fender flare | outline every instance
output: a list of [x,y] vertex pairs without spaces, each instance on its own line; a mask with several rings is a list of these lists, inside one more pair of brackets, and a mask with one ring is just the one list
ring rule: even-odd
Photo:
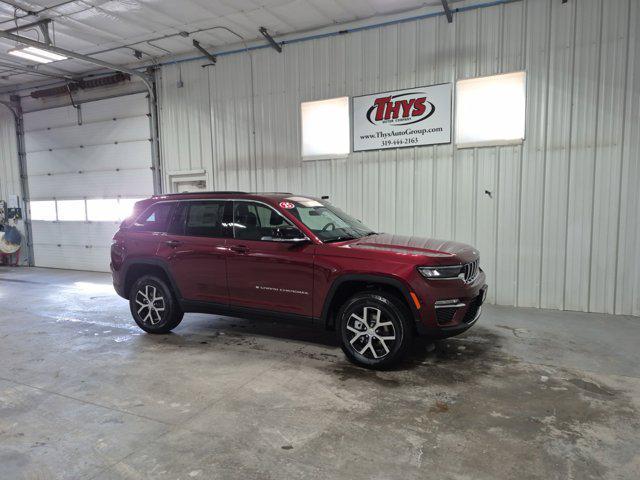
[[336,293],[342,284],[351,281],[366,282],[374,284],[382,284],[394,287],[400,291],[410,310],[414,320],[416,323],[420,322],[420,318],[419,313],[412,300],[410,294],[410,289],[408,285],[399,279],[386,275],[364,274],[345,274],[336,278],[331,285],[325,299],[320,317],[320,321],[326,326],[328,326],[329,314],[329,309]]
[[[182,300],[182,296],[177,284],[166,262],[157,258],[134,258],[136,259],[125,260],[122,266],[124,282],[126,283],[130,268],[141,265],[153,266],[162,269],[169,281],[170,285],[178,300]],[[125,290],[124,294],[128,296],[129,292]],[[125,289],[123,284],[123,289]]]

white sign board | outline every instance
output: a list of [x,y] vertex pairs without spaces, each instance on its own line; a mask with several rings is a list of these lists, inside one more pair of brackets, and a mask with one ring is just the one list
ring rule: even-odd
[[451,125],[452,83],[444,84],[381,93],[353,98],[353,151],[361,151],[451,143]]

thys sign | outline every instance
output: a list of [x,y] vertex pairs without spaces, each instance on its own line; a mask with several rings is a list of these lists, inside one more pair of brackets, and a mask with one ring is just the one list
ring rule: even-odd
[[359,151],[406,147],[447,143],[451,142],[451,100],[452,90],[451,83],[368,95],[353,98],[353,151]]

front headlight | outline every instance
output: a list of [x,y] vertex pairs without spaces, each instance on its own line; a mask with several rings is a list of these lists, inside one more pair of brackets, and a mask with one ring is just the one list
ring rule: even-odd
[[462,266],[442,266],[438,267],[418,267],[418,270],[423,277],[434,280],[441,279],[453,279],[458,278],[462,270]]

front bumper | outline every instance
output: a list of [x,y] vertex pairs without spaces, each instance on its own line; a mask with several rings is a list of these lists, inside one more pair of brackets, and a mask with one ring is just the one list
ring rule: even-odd
[[476,323],[481,314],[483,304],[486,298],[487,289],[485,273],[481,271],[474,281],[469,284],[456,280],[423,281],[416,286],[417,294],[423,304],[419,312],[420,320],[417,324],[417,330],[420,335],[442,338],[450,337],[464,332]]
[[[477,298],[476,302],[478,302],[477,308],[468,305],[467,310],[458,323],[452,322],[452,324],[443,325],[439,325],[436,327],[428,326],[423,323],[419,323],[417,326],[417,330],[419,335],[437,338],[447,338],[461,334],[473,326],[479,318],[482,312],[482,304],[484,301],[484,297],[486,294],[486,290],[484,290]],[[474,309],[470,312],[468,311]]]

